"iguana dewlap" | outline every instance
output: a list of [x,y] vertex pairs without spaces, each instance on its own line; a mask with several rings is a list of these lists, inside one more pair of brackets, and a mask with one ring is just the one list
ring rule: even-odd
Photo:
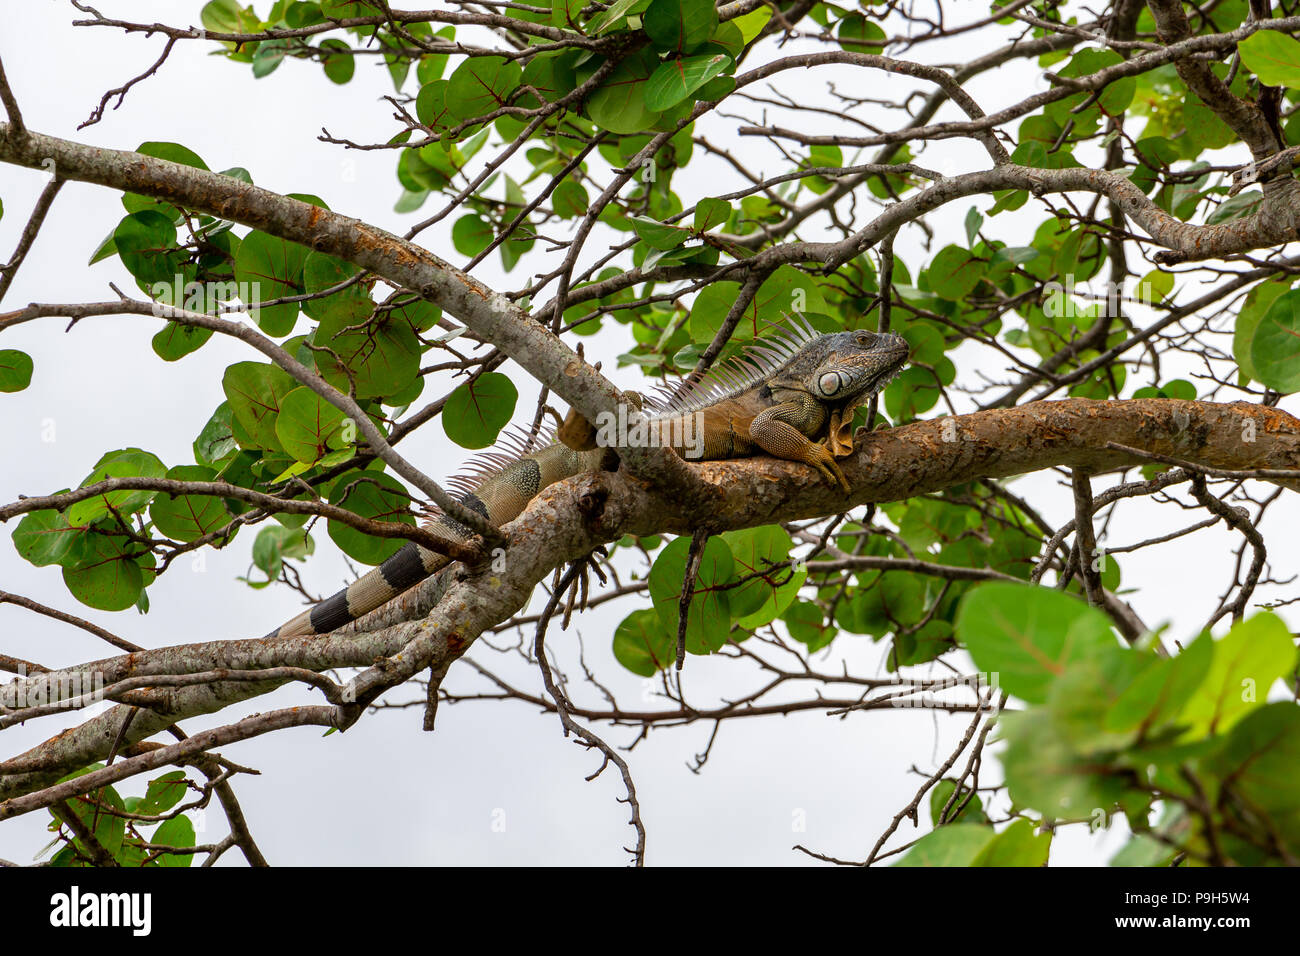
[[[686,460],[716,460],[747,457],[764,452],[778,458],[808,464],[847,493],[850,487],[835,459],[851,454],[853,413],[903,368],[910,347],[901,336],[860,331],[817,334],[807,323],[794,325],[781,335],[754,342],[741,357],[723,365],[670,400],[646,409],[648,417],[641,440],[672,448]],[[450,482],[461,502],[499,528],[519,516],[541,489],[574,475],[599,468],[613,442],[634,443],[635,434],[601,442],[608,434],[597,426],[598,446],[583,452],[558,442],[530,451],[518,440],[507,440],[504,448],[476,457],[468,473]],[[267,638],[328,633],[377,608],[451,563],[445,556],[408,542],[394,555],[347,587],[268,634]],[[449,540],[466,541],[472,533],[447,515],[436,515],[426,527]]]

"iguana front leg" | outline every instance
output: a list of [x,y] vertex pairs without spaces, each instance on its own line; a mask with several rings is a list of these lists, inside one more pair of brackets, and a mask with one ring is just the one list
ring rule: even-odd
[[850,492],[850,486],[831,452],[823,445],[810,440],[790,421],[805,422],[811,410],[799,402],[785,402],[767,408],[753,419],[749,430],[751,439],[765,451],[781,459],[805,463],[815,468],[830,481],[837,482],[846,494]]

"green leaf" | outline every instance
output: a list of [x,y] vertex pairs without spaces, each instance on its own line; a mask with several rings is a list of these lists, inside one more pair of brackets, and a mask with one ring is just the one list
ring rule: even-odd
[[62,563],[73,544],[81,535],[80,529],[72,527],[64,514],[53,510],[43,510],[30,513],[24,516],[12,533],[13,542],[19,554],[30,563],[38,567]]
[[644,29],[654,45],[659,49],[669,51],[688,52],[707,41],[718,25],[718,16],[713,0],[652,0],[643,18]]
[[[105,479],[132,477],[163,478],[167,467],[154,455],[136,447],[107,453],[97,462],[93,470],[78,487],[85,487]],[[156,492],[141,490],[119,490],[105,493],[78,502],[66,509],[69,524],[82,526],[110,514],[110,507],[124,517],[144,509]]]
[[836,27],[836,34],[842,47],[850,51],[879,53],[885,44],[886,35],[883,29],[875,22],[858,13],[851,13],[843,18]]
[[[955,823],[978,823],[985,824],[989,822],[979,795],[964,788],[949,810],[950,817],[943,825],[951,825]],[[930,798],[930,814],[932,825],[940,826],[940,816],[956,789],[956,781],[945,778],[937,783],[931,791]]]
[[725,223],[729,220],[733,212],[731,204],[725,200],[709,197],[705,197],[696,205],[693,222],[694,229],[703,232]]
[[1207,676],[1189,699],[1180,716],[1180,721],[1190,725],[1184,739],[1195,739],[1212,733],[1223,734],[1250,710],[1264,703],[1272,684],[1295,666],[1297,652],[1289,630],[1280,618],[1269,612],[1262,612],[1247,620],[1237,622],[1223,638],[1215,642]]
[[1290,277],[1284,275],[1280,281],[1275,279],[1260,282],[1250,290],[1238,314],[1234,328],[1233,355],[1239,366],[1243,382],[1258,378],[1251,356],[1251,350],[1254,336],[1261,322],[1274,302],[1291,288]]
[[389,314],[392,321],[402,322],[418,333],[426,332],[436,327],[442,318],[442,310],[432,303],[422,299],[410,299],[400,304],[392,307]]
[[494,237],[494,231],[491,225],[479,216],[473,213],[460,217],[453,226],[452,233],[453,245],[460,254],[471,258],[480,254],[490,245]]
[[924,836],[894,865],[901,867],[969,867],[986,847],[993,842],[997,835],[991,828],[975,824],[951,824],[932,831]]
[[1105,615],[1076,599],[1049,588],[990,581],[969,591],[960,603],[956,623],[956,637],[965,645],[981,672],[997,674],[1001,688],[1029,703],[1045,703],[1051,684],[1073,664],[1102,654],[1117,647]]
[[729,547],[735,563],[735,575],[737,579],[751,578],[729,591],[730,611],[739,626],[750,630],[766,625],[782,614],[794,599],[807,575],[806,567],[794,572],[788,559],[792,543],[788,534],[780,526],[768,525],[762,527],[724,533],[722,537]]
[[316,353],[317,366],[324,379],[346,394],[352,382],[358,398],[381,398],[396,394],[407,388],[418,375],[421,345],[411,325],[390,315],[383,319],[369,317],[374,304],[367,298],[353,300],[353,312],[337,309],[323,319],[312,335],[312,343],[330,350]]
[[[380,472],[367,471],[350,473],[337,480],[329,496],[330,503],[340,506],[363,517],[414,526],[416,521],[410,510],[410,498],[403,485],[389,475]],[[403,539],[371,536],[342,523],[330,520],[327,525],[329,537],[350,557],[365,564],[378,565],[398,550],[404,543]]]
[[552,194],[552,207],[556,215],[563,219],[570,219],[585,215],[589,206],[589,199],[586,189],[579,183],[570,179],[566,179],[558,185]]
[[687,98],[706,83],[726,70],[731,63],[731,58],[724,54],[705,55],[674,59],[661,64],[650,77],[644,88],[644,100],[646,108],[652,111],[662,111],[670,109]]
[[1178,716],[1191,696],[1203,683],[1210,668],[1214,643],[1208,634],[1203,634],[1173,658],[1149,658],[1145,667],[1120,694],[1106,714],[1104,725],[1106,732],[1121,733],[1139,728],[1148,733]]
[[197,350],[211,338],[213,330],[169,321],[152,337],[151,344],[154,352],[165,361],[175,361]]
[[613,639],[613,653],[618,662],[629,671],[644,677],[652,677],[656,672],[666,669],[675,661],[676,649],[675,633],[670,633],[664,628],[654,608],[643,608],[632,612],[617,626]]
[[677,227],[666,225],[649,218],[637,216],[629,218],[633,228],[640,239],[653,249],[668,250],[678,247],[690,238],[690,234],[687,230]]
[[180,802],[187,790],[185,772],[179,770],[166,773],[148,783],[146,794],[134,811],[141,814],[157,815],[167,811]]
[[1300,42],[1288,35],[1272,30],[1263,30],[1252,34],[1237,45],[1243,63],[1266,85],[1300,88]]
[[157,210],[147,209],[130,214],[123,218],[114,232],[113,241],[123,264],[140,283],[148,285],[173,283],[180,271],[184,255],[176,246],[176,229],[170,218]]
[[968,211],[964,221],[967,243],[968,245],[974,246],[984,219],[976,207],[972,206]]
[[1023,818],[1015,821],[1007,829],[1000,833],[977,854],[969,865],[977,867],[1042,867],[1047,861],[1052,837],[1050,832],[1034,834],[1034,822]]
[[[195,835],[192,823],[184,815],[178,815],[160,825],[154,832],[150,840],[153,844],[187,848],[195,847]],[[163,853],[157,859],[158,864],[163,867],[176,868],[190,867],[193,858],[192,854],[181,854]]]
[[[115,788],[107,786],[93,791],[95,803],[82,796],[73,797],[67,802],[74,814],[89,828],[93,827],[93,834],[97,842],[114,857],[119,857],[122,852],[125,832],[125,817],[109,811],[125,811],[125,804]],[[79,839],[74,843],[85,850]]]
[[1288,847],[1292,857],[1300,850],[1300,776],[1295,772],[1300,763],[1300,710],[1293,701],[1279,701],[1261,707],[1236,725],[1220,751],[1207,760],[1207,765],[1223,783],[1224,790],[1230,793],[1226,803],[1245,809],[1249,820],[1259,820],[1258,832],[1270,841],[1278,840]]
[[518,390],[508,376],[500,373],[490,372],[460,386],[449,396],[441,414],[441,420],[447,437],[461,447],[474,449],[487,447],[492,444],[513,415],[518,396]]
[[31,357],[22,351],[7,349],[0,351],[0,392],[17,392],[29,387],[33,370],[33,363]]
[[263,306],[263,302],[302,294],[303,267],[310,250],[305,247],[259,231],[252,231],[242,240],[236,254],[234,269],[236,281],[249,289],[249,314],[268,335],[279,337],[288,335],[292,332],[300,306],[294,302]]
[[276,366],[268,363],[242,362],[228,366],[222,380],[223,389],[231,408],[233,419],[243,430],[255,447],[276,451],[282,451],[275,429],[275,420],[279,413],[281,399],[298,386],[295,380]]
[[[175,540],[191,542],[223,526],[231,517],[221,498],[201,495],[179,495],[175,497],[160,493],[154,498],[150,508],[150,517],[160,532]],[[175,466],[167,471],[166,478],[181,481],[212,481],[216,477],[213,469],[199,465]]]
[[1286,293],[1275,300],[1261,319],[1251,340],[1250,353],[1255,377],[1270,388],[1285,394],[1300,391],[1300,289]]
[[1002,757],[1003,769],[1011,797],[1016,806],[1031,808],[1049,817],[1089,815],[1097,808],[1111,807],[1123,794],[1125,789],[1122,779],[1105,775],[1094,757],[1080,754],[1070,739],[1047,714],[1033,708],[1027,711],[1004,713],[997,719],[1007,746]]
[[[1059,71],[1061,76],[1070,77],[1081,77],[1098,72],[1106,68],[1122,62],[1122,58],[1116,51],[1085,48],[1074,55],[1068,65]],[[1100,91],[1096,106],[1108,115],[1114,116],[1125,111],[1133,100],[1137,87],[1137,78],[1129,76],[1120,78],[1108,84]]]
[[771,18],[773,12],[765,7],[760,7],[729,22],[741,30],[743,42],[747,45],[756,38]]
[[119,537],[93,534],[87,535],[78,561],[63,568],[63,579],[70,593],[80,602],[94,608],[109,611],[120,611],[135,605],[141,595],[144,584],[143,570],[133,554],[139,547]]
[[342,436],[345,419],[343,412],[326,401],[305,385],[284,394],[280,402],[280,410],[275,422],[275,431],[281,445],[296,461],[307,463],[316,462],[329,451],[344,447]]
[[215,467],[228,456],[236,452],[238,447],[233,438],[232,425],[232,411],[228,401],[222,401],[193,443],[193,449],[196,463]]
[[[335,287],[356,276],[360,269],[352,263],[328,254],[313,251],[304,260],[302,278],[303,292],[310,295],[316,295]],[[351,317],[359,312],[368,314],[367,307],[371,302],[369,294],[363,282],[356,282],[346,288],[317,299],[306,300],[302,304],[302,310],[311,318],[322,321],[340,311]]]
[[[733,576],[734,562],[729,548],[721,537],[711,537],[705,546],[687,618],[686,647],[691,654],[710,654],[721,648],[728,639],[731,622],[729,593],[724,585]],[[679,607],[691,538],[686,536],[675,539],[656,556],[648,578],[650,595],[662,626],[673,636],[674,654],[679,623]]]
[[[740,341],[753,338],[773,331],[773,327],[782,325],[791,313],[820,314],[826,312],[827,306],[820,288],[808,275],[786,264],[778,268],[763,284],[745,311],[734,332],[733,340]],[[701,344],[711,342],[720,328],[739,291],[739,284],[732,282],[722,281],[713,283],[701,291],[692,306],[689,327],[691,338]]]
[[987,264],[968,250],[955,245],[948,245],[936,255],[926,273],[932,290],[942,297],[951,301],[961,301],[971,294],[986,272]]
[[321,51],[330,51],[322,60],[322,64],[325,75],[333,82],[340,85],[348,83],[353,77],[355,70],[355,59],[347,43],[338,39],[331,38],[321,42],[320,47]]
[[657,68],[655,60],[634,54],[625,58],[597,90],[589,95],[586,101],[587,115],[601,128],[620,135],[644,133],[660,120],[661,114],[646,108],[643,91],[652,70]]
[[416,98],[416,115],[423,125],[436,129],[447,129],[456,124],[456,118],[451,111],[448,104],[449,80],[434,79],[422,86]]
[[808,647],[808,653],[813,653],[830,644],[838,632],[831,622],[825,621],[825,615],[821,608],[813,602],[797,601],[790,605],[781,617],[791,637]]
[[588,26],[588,33],[595,35],[600,35],[608,31],[629,15],[642,12],[648,7],[650,0],[616,0],[613,4],[593,19]]
[[290,528],[279,525],[270,525],[260,531],[254,542],[251,557],[254,565],[268,577],[266,582],[254,582],[246,578],[242,579],[252,587],[261,588],[279,578],[284,560],[288,558],[304,559],[314,551],[314,543],[302,528]]
[[452,116],[461,121],[486,115],[505,105],[511,92],[519,85],[523,71],[517,61],[494,57],[469,57],[452,73],[446,95],[446,107]]
[[550,20],[552,26],[561,28],[578,29],[580,14],[586,0],[551,0],[551,13]]

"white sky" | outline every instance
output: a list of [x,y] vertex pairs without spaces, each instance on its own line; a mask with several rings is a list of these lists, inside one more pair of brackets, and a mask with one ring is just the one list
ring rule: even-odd
[[[615,770],[587,784],[600,759],[563,740],[557,720],[515,703],[475,703],[440,709],[436,733],[421,733],[419,708],[368,716],[348,732],[321,739],[319,729],[292,730],[225,748],[229,758],[263,771],[234,781],[254,834],[272,864],[622,864],[633,838]],[[105,91],[141,71],[155,59],[162,41],[70,26],[75,13],[66,3],[6,3],[0,55],[30,128],[117,149],[161,139],[189,145],[215,170],[240,164],[268,189],[317,193],[335,209],[401,233],[415,220],[391,212],[399,190],[390,152],[346,153],[315,140],[322,126],[353,141],[383,142],[395,130],[382,95],[393,92],[386,71],[361,63],[356,80],[342,88],[326,82],[315,65],[290,61],[269,78],[254,82],[249,70],[182,44],[158,76],[133,89],[124,106],[87,131],[76,130]],[[698,776],[685,766],[708,741],[709,725],[656,732],[629,755],[648,832],[650,864],[800,864],[808,858],[789,849],[796,842],[840,857],[861,858],[921,781],[908,767],[935,767],[965,728],[967,718],[906,710],[833,720],[818,714],[728,722]],[[190,443],[222,397],[219,378],[225,365],[252,357],[245,347],[217,338],[179,363],[161,363],[150,350],[153,320],[125,317],[89,320],[66,335],[58,319],[28,324],[5,333],[0,347],[26,349],[37,363],[31,388],[0,399],[0,500],[45,493],[78,483],[104,451],[139,444],[172,465],[192,462]],[[0,543],[0,587],[88,618],[146,647],[260,635],[302,609],[297,597],[283,588],[254,592],[234,579],[248,570],[249,531],[197,569],[184,560],[149,590],[151,612],[108,614],[81,606],[66,592],[57,568],[34,568],[15,555],[9,524]],[[35,301],[93,301],[112,297],[107,283],[128,278],[117,259],[86,268],[88,257],[123,214],[116,192],[71,182],[63,190],[4,307]],[[1216,530],[1123,562],[1126,583],[1143,585],[1134,603],[1148,624],[1173,619],[1177,635],[1199,627],[1222,589],[1236,537]],[[0,606],[0,650],[58,666],[112,654],[91,636],[10,606]],[[548,644],[574,674],[576,631],[597,674],[629,701],[640,698],[643,683],[617,665],[610,652],[612,630],[633,604],[586,613],[565,635],[553,625]],[[45,175],[0,165],[0,257],[13,249]],[[689,696],[702,701],[751,685],[729,661],[691,657],[684,675]],[[403,443],[403,454],[442,480],[466,454],[447,441],[436,422]],[[1186,514],[1141,504],[1120,512],[1110,543],[1124,544],[1189,523]],[[201,3],[104,1],[97,6],[108,16],[182,24],[197,20]],[[0,826],[0,857],[26,863],[48,838],[42,812]],[[1069,829],[1057,837],[1053,863],[1104,861],[1124,840],[1117,830],[1096,840]],[[316,593],[332,593],[350,572],[321,527],[305,580]],[[1056,522],[1069,514],[1071,496],[1048,474],[1016,484]],[[1024,68],[1010,84],[1006,74],[985,78],[972,89],[988,111],[1019,98],[1035,77]],[[189,731],[312,698],[302,690],[284,689],[213,718],[184,721]],[[880,674],[878,647],[849,635],[820,666],[833,671],[843,655],[859,673]],[[4,733],[5,756],[46,739],[59,727],[49,719]],[[485,665],[539,688],[530,668],[478,646],[470,653]],[[635,388],[636,372],[613,369],[613,356],[627,346],[617,335],[598,339],[608,374]],[[475,274],[498,289],[519,286],[521,270],[505,278],[495,257]],[[451,218],[422,238],[437,253],[460,263],[448,240]],[[1278,566],[1296,567],[1295,534],[1269,539]],[[706,168],[676,183],[687,202],[711,188]],[[1006,216],[990,223],[990,234],[1026,245]],[[933,222],[956,237],[966,203]],[[467,690],[484,686],[458,666],[446,686]],[[203,843],[225,833],[219,811],[212,811]],[[610,742],[631,742],[629,731],[597,727]],[[956,145],[946,161],[984,163]],[[1292,529],[1298,512],[1291,495],[1284,503]],[[954,56],[969,57],[976,41],[968,37]],[[905,256],[917,248],[910,235],[898,245]],[[49,68],[51,55],[78,68]]]

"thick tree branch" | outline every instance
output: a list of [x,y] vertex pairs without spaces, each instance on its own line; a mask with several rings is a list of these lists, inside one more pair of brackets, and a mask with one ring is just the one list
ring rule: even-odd
[[[280,641],[234,641],[166,648],[38,675],[0,687],[0,704],[12,707],[21,691],[53,693],[74,674],[100,673],[106,683],[129,676],[203,671],[223,667],[242,670],[283,666],[317,669],[362,665],[383,658],[351,682],[345,696],[362,702],[428,668],[458,659],[480,633],[515,614],[550,570],[624,534],[689,533],[702,525],[715,532],[843,512],[853,505],[898,500],[985,478],[997,478],[1060,466],[1102,471],[1140,464],[1142,456],[1106,447],[1110,441],[1216,468],[1297,470],[1300,466],[1300,421],[1276,409],[1243,403],[1223,404],[1155,399],[1110,402],[1072,399],[923,422],[856,436],[857,453],[843,462],[853,493],[847,497],[806,466],[767,458],[712,462],[691,466],[719,494],[706,514],[694,513],[670,494],[619,473],[587,473],[546,489],[507,530],[505,572],[464,570],[454,578],[432,618],[370,633],[293,638]],[[68,771],[103,757],[123,720],[120,707],[65,733],[0,766],[0,799],[33,791]],[[261,683],[233,682],[167,691],[174,706],[165,714],[141,713],[129,726],[125,743],[136,743],[186,715],[211,712],[274,689],[275,681]],[[1279,477],[1274,481],[1295,490],[1300,480]]]

